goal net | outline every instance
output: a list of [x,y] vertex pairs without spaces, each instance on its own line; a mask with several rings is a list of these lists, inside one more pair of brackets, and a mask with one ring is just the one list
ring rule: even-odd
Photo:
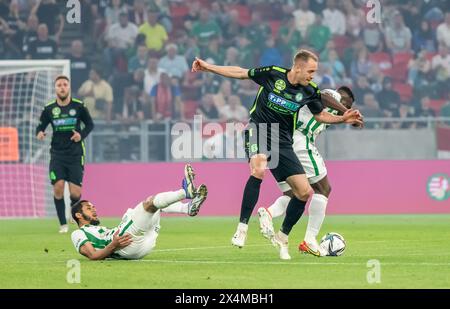
[[0,61],[0,217],[38,217],[54,215],[52,187],[49,182],[48,171],[50,156],[49,152],[51,136],[51,125],[47,129],[47,136],[44,141],[38,141],[35,135],[35,129],[39,121],[39,117],[45,104],[54,98],[54,80],[57,75],[62,74],[70,76],[70,60],[12,60],[10,61]]

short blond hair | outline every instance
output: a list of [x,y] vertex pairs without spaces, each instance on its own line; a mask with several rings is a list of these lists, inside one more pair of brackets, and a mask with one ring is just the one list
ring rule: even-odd
[[295,63],[299,60],[306,62],[310,59],[313,59],[314,61],[318,62],[319,60],[318,56],[314,53],[308,50],[304,49],[300,49],[295,55],[293,59],[293,63]]

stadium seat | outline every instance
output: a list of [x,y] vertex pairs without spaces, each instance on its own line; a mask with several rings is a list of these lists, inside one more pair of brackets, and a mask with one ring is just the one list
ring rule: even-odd
[[170,7],[171,18],[175,19],[180,18],[181,18],[187,15],[189,11],[189,8],[186,6],[178,4],[178,5],[175,4]]
[[193,119],[193,118],[196,113],[196,112],[198,105],[197,101],[189,100],[190,101],[185,101],[183,102],[184,110],[184,117],[187,119]]
[[369,60],[374,63],[377,64],[380,69],[383,73],[388,72],[392,67],[392,62],[390,54],[383,52],[376,52],[374,53],[370,53],[369,56]]
[[411,85],[404,83],[399,82],[395,82],[393,85],[393,89],[396,91],[397,91],[400,96],[401,101],[409,104],[413,96],[413,90]]
[[434,110],[437,116],[438,115],[440,114],[440,110],[442,106],[446,103],[446,100],[442,99],[431,99],[430,102],[430,108]]
[[436,130],[437,142],[437,146],[438,150],[443,151],[450,151],[450,127],[442,125],[438,126],[437,126]]
[[335,48],[340,58],[341,57],[342,57],[344,53],[344,50],[351,45],[351,41],[349,37],[344,35],[340,35],[342,36],[335,36],[333,39],[333,43],[334,41]]
[[281,23],[280,21],[270,21],[269,24],[270,27],[272,32],[272,36],[275,40],[276,39]]
[[250,11],[248,7],[244,5],[241,5],[237,4],[239,5],[234,5],[230,6],[230,10],[234,10],[238,11],[239,15],[239,23],[241,26],[245,26],[249,24],[251,19],[251,15]]

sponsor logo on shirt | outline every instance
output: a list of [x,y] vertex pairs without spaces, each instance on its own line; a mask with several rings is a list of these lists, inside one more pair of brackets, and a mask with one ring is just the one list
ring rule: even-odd
[[295,101],[300,102],[303,98],[303,94],[302,93],[298,93],[295,97]]
[[294,102],[288,100],[284,98],[278,96],[272,93],[270,93],[268,98],[271,103],[273,103],[278,106],[282,107],[287,110],[294,112],[297,112],[300,107],[300,105]]
[[286,87],[286,85],[285,81],[284,81],[280,79],[278,79],[275,83],[275,88],[279,90],[279,91],[283,91]]

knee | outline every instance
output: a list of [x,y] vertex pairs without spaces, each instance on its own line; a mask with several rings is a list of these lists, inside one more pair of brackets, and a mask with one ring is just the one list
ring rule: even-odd
[[293,190],[293,193],[296,198],[302,201],[306,201],[310,198],[311,194],[311,187],[309,186],[305,188],[298,188],[295,190]]
[[55,198],[60,199],[64,197],[64,183],[56,183],[54,186],[54,194]]
[[257,167],[253,167],[251,171],[251,175],[259,179],[263,179],[265,175],[265,168]]

